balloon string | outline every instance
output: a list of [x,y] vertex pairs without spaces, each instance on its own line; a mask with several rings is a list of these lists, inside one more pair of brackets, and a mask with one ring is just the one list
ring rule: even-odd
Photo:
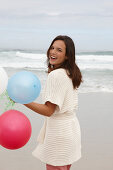
[[5,107],[4,111],[6,111],[14,108],[15,103],[8,95],[7,89],[0,97],[0,100],[4,100],[2,99],[6,96],[8,102],[5,102]]

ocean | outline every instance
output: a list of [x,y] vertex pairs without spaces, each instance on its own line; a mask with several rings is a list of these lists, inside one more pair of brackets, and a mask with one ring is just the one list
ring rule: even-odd
[[[82,73],[83,77],[83,82],[80,87],[79,90],[80,93],[95,92],[113,92],[113,53],[112,51],[110,52],[105,51],[101,52],[80,52],[76,54],[76,62],[78,65]],[[47,60],[46,53],[42,51],[41,51],[13,50],[0,50],[0,67],[16,69],[26,69],[30,71],[35,71],[39,72],[42,77],[44,78],[43,74],[47,71],[46,58]]]
[[[79,66],[82,73],[84,82],[82,84],[79,89],[79,100],[78,111],[76,112],[78,120],[79,120],[81,129],[82,149],[82,158],[77,162],[72,165],[72,170],[78,169],[79,170],[90,170],[88,169],[96,170],[100,170],[113,169],[113,165],[112,161],[113,157],[112,147],[113,143],[113,135],[112,131],[113,127],[113,106],[112,102],[113,98],[113,52],[83,52],[76,54],[76,61]],[[45,169],[45,164],[40,161],[32,156],[32,151],[36,148],[37,144],[37,137],[43,124],[44,118],[42,115],[35,113],[21,104],[15,104],[13,108],[6,96],[2,97],[0,95],[0,115],[7,110],[13,109],[18,110],[25,114],[31,122],[32,128],[32,134],[30,139],[28,143],[23,147],[17,150],[8,150],[1,146],[0,147],[0,169],[4,170],[8,169],[9,170],[30,170]],[[42,51],[35,51],[13,50],[0,50],[0,66],[5,69],[9,77],[17,72],[21,70],[28,70],[36,74],[41,81],[41,86],[42,90],[47,77],[46,54]],[[37,103],[43,103],[41,94],[36,100]]]

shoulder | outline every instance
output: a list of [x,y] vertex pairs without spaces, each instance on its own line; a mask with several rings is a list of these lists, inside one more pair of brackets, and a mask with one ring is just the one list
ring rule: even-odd
[[48,75],[49,78],[58,79],[65,79],[67,74],[65,69],[59,68],[61,69],[58,69],[51,71]]

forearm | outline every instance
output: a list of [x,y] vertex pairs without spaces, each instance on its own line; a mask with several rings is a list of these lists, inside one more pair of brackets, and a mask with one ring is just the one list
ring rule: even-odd
[[50,109],[49,108],[46,104],[40,104],[33,102],[32,103],[26,104],[24,104],[25,106],[37,113],[45,116],[51,116],[51,114],[52,114]]

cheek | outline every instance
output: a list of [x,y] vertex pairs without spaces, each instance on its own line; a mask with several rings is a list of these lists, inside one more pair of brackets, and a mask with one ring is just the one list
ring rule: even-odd
[[62,61],[65,61],[66,60],[66,56],[63,56],[62,59]]
[[65,60],[66,56],[63,54],[58,57],[62,60]]

